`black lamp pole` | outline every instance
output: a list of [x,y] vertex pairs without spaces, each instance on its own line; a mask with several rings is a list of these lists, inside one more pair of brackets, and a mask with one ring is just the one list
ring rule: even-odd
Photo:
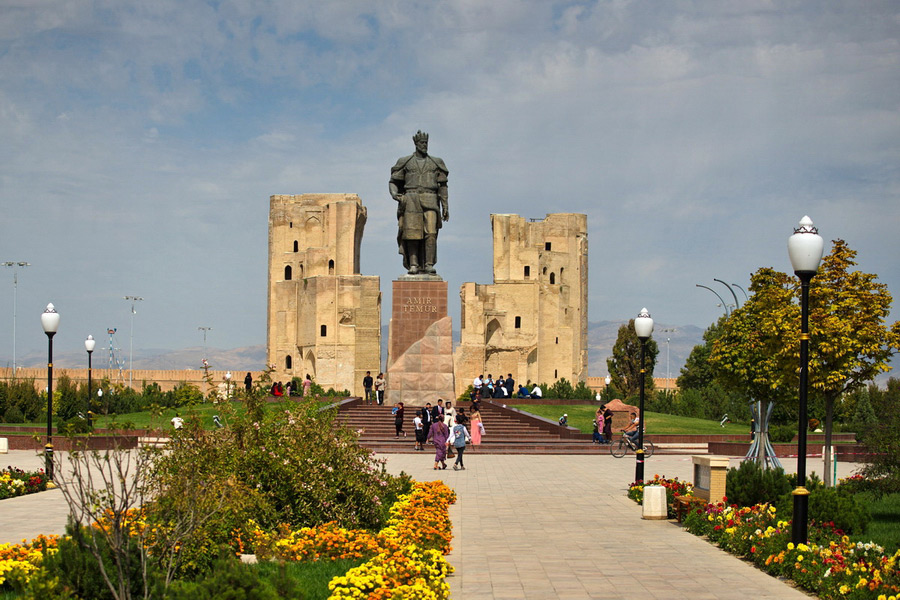
[[638,429],[638,446],[636,452],[636,458],[635,481],[644,481],[644,466],[645,456],[643,444],[645,423],[644,422],[645,376],[645,352],[646,344],[653,330],[653,320],[645,307],[634,321],[635,332],[640,341],[640,387]]
[[640,338],[640,374],[639,419],[638,446],[636,452],[636,458],[635,481],[644,481],[644,463],[645,459],[643,445],[644,417],[645,381],[645,354],[646,338]]
[[45,447],[45,471],[49,479],[52,480],[54,475],[53,460],[52,427],[52,409],[53,387],[52,369],[53,365],[52,353],[53,347],[53,337],[57,331],[60,317],[51,302],[42,314],[41,319],[42,326],[44,331],[48,337],[48,375],[47,398],[47,441]]
[[808,538],[808,510],[809,492],[806,488],[806,464],[808,417],[807,411],[808,399],[809,334],[809,297],[810,283],[817,271],[823,254],[824,242],[808,216],[804,216],[788,241],[788,250],[794,272],[801,281],[801,316],[799,389],[798,402],[798,440],[797,485],[793,492],[792,542],[796,544],[805,543]]
[[92,391],[92,354],[95,345],[95,341],[92,336],[89,335],[85,342],[85,347],[88,354],[88,360],[89,364],[88,369],[88,379],[87,402],[87,421],[89,429],[93,427],[92,418],[93,414],[91,409]]
[[805,488],[806,478],[807,435],[808,423],[808,356],[809,334],[808,320],[809,310],[809,293],[810,281],[816,272],[796,272],[801,281],[801,316],[799,403],[798,432],[797,486],[792,493],[793,503],[792,540],[795,544],[805,543],[808,538],[808,509],[809,491]]

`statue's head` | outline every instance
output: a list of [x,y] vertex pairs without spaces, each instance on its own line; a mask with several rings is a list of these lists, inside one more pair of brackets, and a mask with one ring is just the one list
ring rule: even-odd
[[428,146],[428,134],[420,130],[413,136],[413,140],[417,150],[418,151],[426,154]]

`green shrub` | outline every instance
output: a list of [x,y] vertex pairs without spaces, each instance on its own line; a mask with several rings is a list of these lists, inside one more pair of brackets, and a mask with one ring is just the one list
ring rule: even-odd
[[[826,488],[822,482],[813,474],[807,483],[807,487],[810,493],[808,503],[808,517],[812,523],[825,526],[831,524],[845,533],[858,535],[864,533],[871,518],[868,508],[856,499],[855,495],[850,489],[834,488]],[[777,502],[777,513],[784,518],[791,518],[793,514],[793,497],[792,493],[786,493]]]
[[216,561],[208,576],[196,581],[176,581],[168,589],[166,597],[172,600],[277,600],[282,597],[296,597],[293,589],[283,590],[288,593],[283,596],[265,579],[261,577],[258,570],[248,565],[243,564],[235,558],[223,557]]
[[21,423],[25,422],[25,418],[24,414],[21,409],[17,406],[10,406],[6,411],[3,416],[3,421],[6,423]]
[[775,502],[784,494],[791,490],[790,482],[782,469],[762,469],[753,460],[744,460],[738,468],[730,468],[726,476],[726,496],[730,504],[735,504],[739,506],[750,506],[767,502]]
[[[58,552],[44,555],[43,567],[32,579],[26,591],[26,597],[44,600],[68,598],[89,598],[97,600],[114,599],[113,595],[103,577],[98,562],[90,548],[90,535],[80,526],[71,522],[66,527],[67,536],[59,537]],[[129,545],[121,571],[124,575],[124,580],[120,581],[112,553],[102,540],[97,549],[102,560],[108,577],[117,589],[127,590],[130,597],[143,597],[145,589],[140,555],[140,544],[136,539]],[[151,572],[148,576],[152,579],[155,573]]]
[[772,443],[789,443],[793,441],[794,437],[797,433],[797,427],[793,425],[769,425],[769,438]]

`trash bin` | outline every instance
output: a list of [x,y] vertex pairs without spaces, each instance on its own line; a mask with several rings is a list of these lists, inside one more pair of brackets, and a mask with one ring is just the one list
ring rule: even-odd
[[657,485],[645,486],[643,492],[643,519],[652,520],[663,520],[667,519],[667,512],[666,491],[665,487]]

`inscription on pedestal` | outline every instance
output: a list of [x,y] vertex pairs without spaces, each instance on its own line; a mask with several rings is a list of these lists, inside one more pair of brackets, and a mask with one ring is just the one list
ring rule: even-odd
[[414,343],[423,337],[431,324],[447,316],[448,283],[441,280],[424,281],[408,279],[393,281],[392,316],[390,331],[388,366],[392,364]]

